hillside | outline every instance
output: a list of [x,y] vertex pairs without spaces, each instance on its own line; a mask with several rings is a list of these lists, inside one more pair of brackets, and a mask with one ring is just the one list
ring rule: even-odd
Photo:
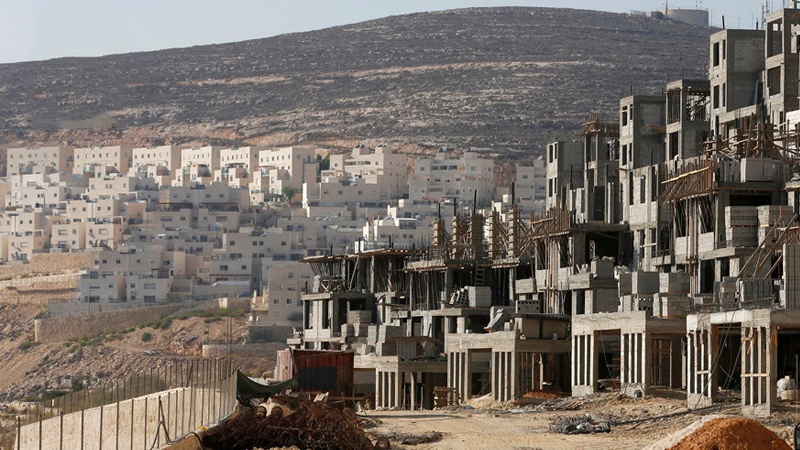
[[63,142],[80,146],[100,143],[175,144],[283,144],[307,142],[346,146],[361,139],[383,140],[418,151],[444,146],[476,149],[503,154],[540,149],[547,139],[571,134],[590,112],[598,112],[612,118],[622,94],[659,91],[666,81],[681,77],[702,77],[707,60],[707,39],[712,30],[638,16],[581,10],[509,7],[467,9],[389,17],[357,24],[236,43],[87,58],[69,58],[0,65],[0,146]]

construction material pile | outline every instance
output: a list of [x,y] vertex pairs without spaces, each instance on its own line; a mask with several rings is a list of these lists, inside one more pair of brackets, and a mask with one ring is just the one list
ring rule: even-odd
[[670,450],[738,450],[761,449],[784,450],[791,450],[790,446],[775,434],[754,420],[742,418],[716,418],[708,421],[692,433],[686,436],[674,446],[670,447]]
[[356,415],[348,409],[338,409],[326,403],[303,400],[288,407],[284,405],[269,407],[265,406],[245,408],[242,412],[207,432],[202,439],[203,447],[208,450],[248,450],[256,448],[291,447],[295,446],[302,449],[350,449],[357,450],[372,449],[376,447],[365,434]]
[[564,417],[558,418],[551,422],[549,428],[551,432],[566,434],[578,434],[601,433],[607,433],[611,431],[611,427],[609,422],[597,417],[588,414],[582,416]]

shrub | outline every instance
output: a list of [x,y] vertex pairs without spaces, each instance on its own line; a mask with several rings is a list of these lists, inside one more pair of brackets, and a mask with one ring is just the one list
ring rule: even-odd
[[153,339],[153,335],[151,333],[147,332],[143,332],[141,335],[141,340],[144,342],[148,342],[152,340]]

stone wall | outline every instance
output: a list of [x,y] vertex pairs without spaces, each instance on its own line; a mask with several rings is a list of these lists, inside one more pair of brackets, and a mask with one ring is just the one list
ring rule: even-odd
[[[230,346],[230,354],[238,356],[247,356],[256,358],[261,357],[265,357],[265,355],[274,356],[276,349],[276,343],[270,343],[268,344],[248,344],[244,345],[240,344]],[[205,344],[202,348],[202,358],[227,358],[229,353],[229,346],[224,344]]]
[[61,342],[74,338],[93,335],[103,332],[133,327],[142,323],[160,319],[180,309],[182,305],[163,305],[143,308],[127,309],[118,311],[100,312],[94,314],[48,319],[35,319],[35,341],[44,343]]

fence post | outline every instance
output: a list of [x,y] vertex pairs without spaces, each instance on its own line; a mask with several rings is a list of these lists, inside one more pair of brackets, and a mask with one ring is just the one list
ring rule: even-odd
[[102,404],[100,407],[100,411],[99,432],[99,450],[102,450],[103,444],[103,411],[104,407]]
[[39,450],[42,450],[42,414],[40,413],[38,417],[39,417],[39,428],[38,432],[39,436],[38,440],[39,446]]
[[148,406],[148,399],[146,395],[144,398],[144,413],[143,418],[144,426],[144,430],[143,434],[144,438],[144,449],[147,450],[147,443],[148,437],[147,432],[147,428]]
[[84,420],[84,410],[81,410],[81,429],[80,446],[81,450],[85,449],[84,448],[84,425],[85,427]]
[[120,408],[120,404],[118,398],[116,403],[115,432],[115,450],[119,450],[119,430]]
[[63,450],[63,421],[64,415],[62,410],[60,413],[60,423],[59,450]]
[[[156,427],[156,439],[157,447],[155,448],[160,448],[160,438],[161,426],[161,417],[167,417],[163,415],[161,397],[159,393],[158,398],[157,418],[159,423]],[[167,424],[162,424],[165,425]]]
[[129,430],[130,428],[130,449],[133,450],[133,442],[134,430],[133,428],[134,424],[133,420],[134,412],[134,404],[135,402],[133,398],[130,399],[131,403],[130,425]]

